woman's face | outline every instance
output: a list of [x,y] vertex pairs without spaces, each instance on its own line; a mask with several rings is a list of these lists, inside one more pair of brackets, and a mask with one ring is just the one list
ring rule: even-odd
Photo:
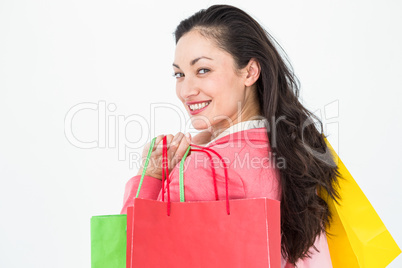
[[[173,66],[176,78],[176,93],[178,97],[184,105],[191,118],[193,127],[198,130],[206,129],[215,130],[225,129],[233,124],[246,120],[243,116],[246,116],[247,110],[243,106],[247,97],[246,85],[247,75],[242,69],[239,75],[235,73],[235,65],[233,57],[228,53],[216,47],[214,43],[201,35],[195,29],[181,37],[176,45],[175,56]],[[242,107],[237,107],[239,102]]]

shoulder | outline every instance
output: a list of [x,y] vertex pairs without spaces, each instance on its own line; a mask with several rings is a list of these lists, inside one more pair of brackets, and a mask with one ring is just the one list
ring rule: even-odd
[[266,132],[264,132],[260,129],[253,133],[249,131],[237,136],[230,139],[225,143],[217,144],[210,147],[215,149],[228,159],[229,169],[231,172],[235,172],[242,181],[246,198],[263,197],[267,197],[273,199],[280,200],[281,198],[280,165],[282,164],[277,158],[271,148]]

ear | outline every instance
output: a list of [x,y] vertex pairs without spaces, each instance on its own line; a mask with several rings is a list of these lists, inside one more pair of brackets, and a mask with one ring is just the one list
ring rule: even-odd
[[245,66],[247,75],[244,84],[245,82],[245,86],[252,86],[258,79],[260,75],[261,69],[259,62],[254,58],[251,58],[247,66],[246,67]]

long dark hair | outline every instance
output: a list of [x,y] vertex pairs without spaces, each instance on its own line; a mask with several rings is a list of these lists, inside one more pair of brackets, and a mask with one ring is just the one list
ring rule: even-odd
[[[256,87],[261,113],[267,120],[277,118],[275,122],[275,132],[267,131],[273,154],[277,157],[282,157],[286,162],[286,168],[280,169],[280,176],[282,188],[281,207],[282,253],[294,265],[299,258],[310,257],[309,248],[314,245],[316,237],[322,233],[330,223],[331,217],[328,207],[327,202],[316,194],[319,189],[327,190],[328,196],[336,201],[339,197],[335,185],[340,174],[333,158],[316,157],[320,154],[324,155],[328,150],[324,138],[322,123],[316,116],[305,108],[299,101],[299,81],[295,75],[286,54],[281,47],[269,33],[261,27],[259,23],[241,9],[228,5],[213,5],[207,9],[203,9],[186,19],[181,21],[174,32],[176,44],[183,35],[194,29],[204,36],[215,42],[217,46],[232,55],[238,69],[244,68],[251,58],[257,59],[261,67],[261,73],[256,83]],[[317,120],[322,131],[318,131],[315,124],[310,123],[306,125],[312,117]]]

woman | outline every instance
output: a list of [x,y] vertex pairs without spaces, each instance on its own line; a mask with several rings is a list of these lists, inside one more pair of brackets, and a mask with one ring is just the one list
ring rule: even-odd
[[[318,186],[323,187],[334,200],[339,196],[333,187],[339,174],[333,160],[317,157],[327,151],[321,124],[321,133],[317,130],[314,124],[305,124],[312,115],[298,100],[299,86],[290,66],[278,51],[280,47],[268,33],[250,16],[238,8],[227,5],[214,5],[182,21],[175,30],[176,48],[173,66],[176,79],[176,93],[191,117],[193,126],[202,132],[193,138],[182,133],[167,136],[168,144],[169,176],[172,201],[178,201],[178,165],[190,143],[211,147],[223,156],[229,167],[229,186],[231,199],[240,198],[267,197],[281,201],[282,253],[282,267],[332,267],[324,228],[331,222],[327,203],[317,195]],[[215,200],[212,178],[207,156],[201,152],[193,152],[186,158],[186,200]],[[163,134],[157,138],[141,191],[140,197],[161,200],[162,156],[161,142]],[[127,183],[122,214],[132,202],[142,173],[142,169]],[[224,186],[223,167],[217,168],[218,191],[222,199]],[[150,142],[144,149],[143,158],[148,152]]]

